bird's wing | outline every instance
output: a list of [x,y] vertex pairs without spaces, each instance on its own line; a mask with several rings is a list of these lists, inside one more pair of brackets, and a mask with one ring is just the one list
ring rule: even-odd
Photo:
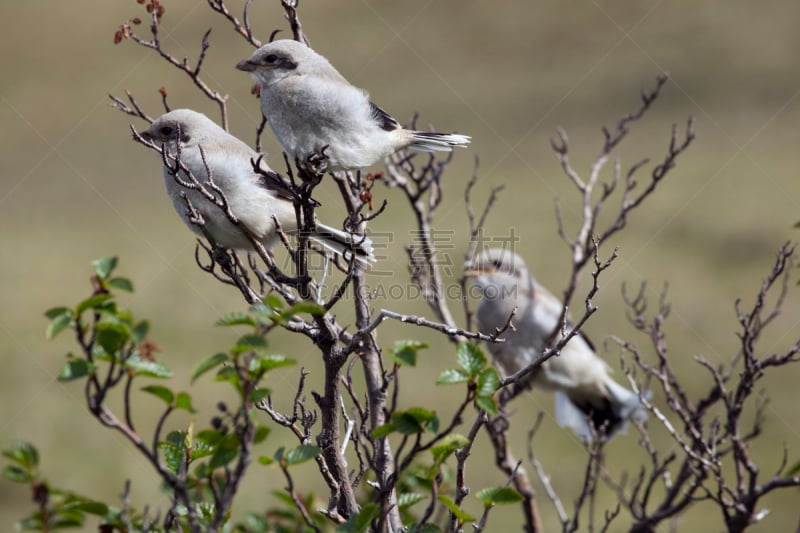
[[369,104],[370,106],[371,116],[379,126],[382,129],[386,131],[393,131],[402,127],[399,122],[384,110],[372,102],[370,100]]
[[271,170],[256,172],[254,171],[256,181],[259,186],[273,193],[276,197],[287,200],[292,201],[294,200],[294,195],[290,186],[280,174]]

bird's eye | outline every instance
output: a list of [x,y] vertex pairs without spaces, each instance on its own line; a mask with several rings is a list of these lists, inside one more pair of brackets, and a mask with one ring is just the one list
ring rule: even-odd
[[494,259],[492,262],[493,267],[496,269],[500,269],[502,265],[502,261],[499,259]]
[[170,126],[165,126],[161,128],[160,128],[159,132],[165,137],[169,137],[173,133],[174,129]]
[[278,60],[278,56],[274,54],[270,54],[265,58],[265,62],[270,64],[274,63]]

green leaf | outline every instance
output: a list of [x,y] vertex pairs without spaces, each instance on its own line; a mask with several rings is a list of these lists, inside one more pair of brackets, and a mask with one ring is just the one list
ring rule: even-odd
[[209,465],[210,468],[215,469],[224,466],[229,463],[238,456],[239,450],[239,444],[238,437],[234,434],[228,434],[219,443],[217,449],[211,459]]
[[289,466],[302,463],[317,457],[321,453],[321,449],[316,446],[303,444],[288,451],[285,455],[285,464]]
[[377,517],[380,509],[376,503],[370,503],[363,506],[361,510],[358,514],[353,516],[344,523],[338,526],[336,530],[339,533],[363,533],[367,531],[373,519]]
[[27,469],[31,469],[38,466],[39,460],[38,450],[31,444],[29,442],[17,439],[13,443],[11,449],[3,451],[2,455],[14,462],[21,465]]
[[238,354],[255,350],[255,349],[266,348],[267,344],[265,339],[262,336],[249,334],[243,336],[237,341],[236,345],[231,348],[231,353]]
[[250,316],[240,312],[231,312],[219,318],[215,324],[218,326],[227,326],[246,325],[255,327],[259,324]]
[[196,411],[191,404],[191,397],[188,393],[184,392],[178,392],[175,398],[175,408],[178,409],[184,410],[190,413],[195,413]]
[[185,449],[183,446],[167,441],[161,441],[158,446],[162,452],[166,465],[173,473],[177,473],[184,459]]
[[489,397],[493,396],[499,385],[500,378],[495,368],[493,367],[488,367],[481,372],[478,376],[476,393],[478,397]]
[[149,330],[149,323],[146,321],[141,321],[134,326],[131,331],[131,336],[134,342],[141,342],[146,336]]
[[392,357],[397,364],[402,365],[415,366],[416,362],[417,354],[420,349],[428,348],[428,344],[413,340],[402,340],[396,342],[391,352]]
[[422,500],[426,498],[426,496],[418,493],[409,492],[399,494],[397,502],[399,509],[403,510],[408,508],[412,506]]
[[494,415],[498,415],[498,405],[496,399],[493,397],[481,396],[476,399],[476,404],[482,409],[488,413]]
[[250,397],[250,401],[255,404],[260,402],[271,394],[271,389],[261,388],[252,392]]
[[132,283],[129,279],[121,277],[116,277],[108,280],[108,285],[114,288],[128,292],[133,292],[134,288]]
[[64,508],[73,511],[78,511],[92,514],[98,516],[104,516],[109,512],[109,507],[104,503],[86,499],[80,498],[79,501],[72,502],[65,505]]
[[151,385],[141,388],[141,390],[157,397],[164,401],[166,404],[171,405],[175,398],[174,393],[168,388],[163,386],[155,385]]
[[259,456],[258,461],[261,464],[266,465],[270,465],[274,463],[275,461],[272,457],[264,456]]
[[98,277],[104,280],[108,278],[116,267],[118,263],[117,257],[107,257],[93,260],[92,264]]
[[467,342],[461,344],[458,348],[456,357],[459,364],[468,374],[471,377],[479,373],[487,364],[487,359],[478,346],[472,343]]
[[3,477],[13,482],[18,482],[22,483],[29,482],[33,479],[32,478],[29,472],[22,468],[18,466],[14,465],[7,465],[3,470]]
[[295,359],[288,358],[282,355],[274,354],[259,354],[257,360],[260,369],[266,372],[273,369],[282,367],[295,365],[296,363]]
[[62,369],[58,376],[57,380],[64,382],[81,378],[94,372],[96,368],[95,364],[82,359],[74,359],[67,362],[67,363]]
[[43,314],[47,317],[52,320],[60,315],[66,314],[71,316],[71,309],[66,307],[56,307],[48,310]]
[[395,430],[403,434],[411,434],[423,431],[435,432],[438,427],[438,418],[434,412],[426,409],[417,407],[404,411],[394,412],[391,417],[391,422],[395,425]]
[[67,310],[66,312],[54,316],[46,329],[46,339],[51,340],[66,328],[73,324],[73,321],[71,311]]
[[172,377],[172,372],[167,367],[162,364],[152,361],[144,360],[135,355],[126,361],[126,366],[134,371],[137,376],[142,376],[156,378],[167,378]]
[[464,383],[469,381],[469,375],[461,369],[447,369],[442,372],[436,382],[437,385],[448,384]]
[[373,430],[371,435],[372,439],[377,439],[382,438],[388,435],[396,430],[395,425],[390,422],[382,425],[378,427]]
[[517,503],[523,499],[521,495],[515,490],[509,487],[497,487],[495,488],[489,488],[479,491],[476,495],[477,499],[487,506]]
[[465,437],[459,434],[449,434],[442,439],[439,444],[431,448],[431,452],[434,458],[433,470],[437,469],[449,456],[457,450],[468,445],[470,441]]
[[106,293],[95,295],[84,300],[78,304],[75,310],[75,317],[80,316],[85,311],[89,309],[97,309],[113,298],[113,295]]
[[103,322],[98,324],[95,328],[97,332],[97,341],[107,354],[112,355],[119,351],[122,347],[130,338],[130,332],[124,324]]
[[317,317],[325,314],[325,308],[322,306],[312,302],[303,301],[295,304],[287,310],[282,313],[285,316],[289,316],[301,313],[307,313]]
[[255,435],[253,441],[254,444],[258,444],[264,441],[267,437],[271,431],[271,430],[268,426],[260,425],[256,427]]
[[194,383],[194,381],[202,375],[215,367],[225,362],[229,359],[227,354],[223,353],[217,353],[198,364],[193,371],[191,377],[191,382]]
[[800,473],[800,461],[794,465],[790,468],[786,475],[789,476],[793,476],[799,473]]
[[475,521],[475,517],[469,514],[462,509],[457,506],[451,499],[444,495],[440,495],[438,498],[439,501],[447,507],[454,516],[462,523],[467,522],[471,522]]

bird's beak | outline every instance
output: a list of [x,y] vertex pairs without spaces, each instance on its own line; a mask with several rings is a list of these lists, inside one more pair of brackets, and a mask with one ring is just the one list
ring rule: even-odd
[[252,72],[256,70],[258,66],[248,58],[237,63],[236,65],[236,69],[247,72]]
[[470,265],[465,265],[465,269],[463,274],[465,278],[475,278],[479,277],[482,273],[481,271],[476,269]]
[[153,142],[154,138],[152,134],[149,129],[141,132],[139,132],[139,136],[146,141]]

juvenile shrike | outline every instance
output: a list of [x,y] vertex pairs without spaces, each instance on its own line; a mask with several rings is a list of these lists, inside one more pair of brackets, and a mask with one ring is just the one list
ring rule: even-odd
[[352,85],[323,57],[304,44],[291,40],[278,40],[261,47],[248,58],[238,63],[235,68],[248,72],[260,85],[261,110],[287,154],[292,158],[301,161],[327,147],[328,164],[330,169],[358,169],[368,167],[383,157],[405,147],[421,151],[451,151],[453,146],[466,146],[471,138],[464,135],[422,132],[404,129],[393,117],[370,101],[366,92]]
[[[504,326],[515,306],[518,310],[513,320],[514,330],[510,329],[501,335],[505,342],[487,344],[501,373],[508,377],[532,363],[541,355],[548,339],[557,327],[562,307],[558,299],[536,282],[519,256],[506,249],[487,249],[465,265],[465,275],[471,278],[483,297],[475,313],[479,331],[490,333]],[[604,439],[625,428],[627,418],[643,420],[646,416],[639,397],[613,380],[609,374],[611,369],[596,353],[591,343],[579,332],[562,349],[560,355],[550,358],[529,378],[532,385],[555,391],[555,416],[560,427],[568,427],[586,443],[592,439],[592,427]]]
[[[274,217],[288,235],[297,229],[297,220],[291,193],[283,178],[269,168],[262,157],[261,166],[267,176],[255,172],[252,162],[260,156],[240,140],[228,133],[203,114],[187,109],[180,109],[163,114],[146,130],[140,134],[143,139],[165,145],[170,155],[177,155],[180,146],[180,159],[201,184],[208,183],[207,166],[213,181],[225,195],[231,211],[255,238],[268,249],[280,241]],[[188,227],[200,236],[206,234],[217,244],[226,248],[253,250],[253,244],[240,228],[233,224],[223,211],[198,191],[189,189],[178,183],[165,165],[163,171],[166,188],[175,208]],[[309,237],[342,256],[355,252],[356,258],[363,262],[373,262],[371,240],[317,223],[315,230]],[[203,228],[190,221],[186,202],[180,194],[184,193],[192,205],[202,216],[205,222]],[[182,170],[178,176],[184,181],[191,180]],[[206,158],[204,164],[200,150],[201,146]]]

